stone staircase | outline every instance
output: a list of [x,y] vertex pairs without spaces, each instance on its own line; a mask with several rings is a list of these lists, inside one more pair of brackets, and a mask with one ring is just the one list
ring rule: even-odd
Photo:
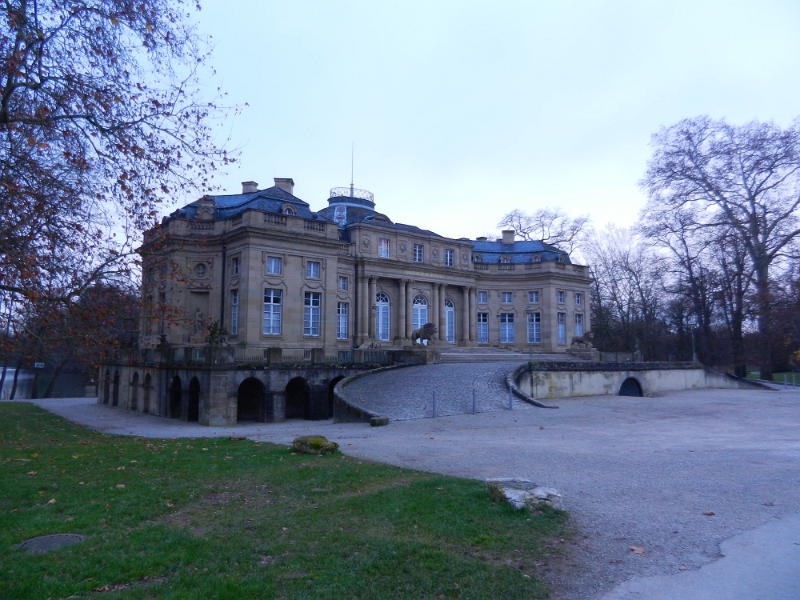
[[[525,362],[529,360],[530,354],[504,348],[486,347],[461,347],[448,345],[440,348],[441,358],[440,363],[478,363],[501,362]],[[574,362],[579,359],[571,355],[559,353],[549,354],[536,352],[532,355],[534,361]]]

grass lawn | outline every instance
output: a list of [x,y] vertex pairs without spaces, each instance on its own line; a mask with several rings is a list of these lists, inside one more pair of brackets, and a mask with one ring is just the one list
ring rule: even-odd
[[[226,439],[156,440],[105,435],[82,428],[27,403],[1,403],[0,408],[0,597],[5,598],[457,598],[546,598],[548,588],[536,575],[537,567],[558,553],[558,538],[564,535],[565,513],[549,510],[533,515],[490,502],[481,483],[397,468],[336,454],[323,457],[294,454],[284,446]],[[31,554],[16,547],[16,543],[34,536],[68,532],[88,535],[84,542],[43,554]]]
[[[777,383],[786,383],[790,384],[794,381],[792,378],[794,374],[796,384],[800,385],[800,373],[794,373],[790,372],[779,372],[773,373],[773,381]],[[757,371],[748,371],[747,379],[759,380],[759,372]]]

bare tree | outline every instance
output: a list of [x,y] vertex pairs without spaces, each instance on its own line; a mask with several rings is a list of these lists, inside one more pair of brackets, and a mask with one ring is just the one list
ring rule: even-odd
[[503,217],[498,226],[513,229],[516,235],[526,241],[540,241],[557,247],[572,254],[585,237],[585,231],[589,222],[589,217],[585,215],[571,218],[560,209],[543,208],[529,214],[517,209],[512,211]]
[[738,238],[752,263],[757,300],[757,320],[761,344],[760,369],[762,379],[772,379],[772,368],[770,351],[771,325],[770,268],[785,258],[787,249],[800,234],[800,125],[796,124],[784,130],[771,123],[753,122],[739,127],[704,117],[682,121],[655,134],[652,141],[654,152],[642,183],[648,194],[648,209],[676,210],[690,208],[699,223],[706,227],[727,228]]

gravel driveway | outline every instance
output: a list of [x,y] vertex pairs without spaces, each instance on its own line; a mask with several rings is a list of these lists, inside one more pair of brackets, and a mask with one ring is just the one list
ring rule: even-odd
[[[548,575],[556,586],[558,599],[571,600],[598,598],[629,578],[653,575],[670,575],[693,570],[720,558],[720,543],[739,534],[800,513],[800,393],[793,391],[706,390],[668,393],[652,398],[592,397],[557,400],[560,410],[497,410],[480,414],[395,422],[386,427],[370,428],[366,425],[295,421],[277,425],[249,425],[235,429],[236,434],[286,444],[296,435],[317,432],[338,441],[345,453],[401,466],[472,478],[519,476],[560,489],[577,534],[566,559],[554,565]],[[121,411],[77,401],[48,400],[37,403],[71,419],[108,432],[169,437],[232,434],[234,430],[204,427]],[[643,547],[644,554],[633,554],[629,546]]]

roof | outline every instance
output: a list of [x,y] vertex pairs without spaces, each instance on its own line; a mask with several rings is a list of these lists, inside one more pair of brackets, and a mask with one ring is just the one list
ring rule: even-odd
[[484,263],[500,262],[501,257],[507,256],[511,263],[530,263],[532,254],[538,254],[542,261],[554,261],[561,257],[569,264],[569,254],[551,245],[540,241],[516,241],[512,244],[504,244],[501,240],[495,241],[472,241],[473,253],[480,254]]

